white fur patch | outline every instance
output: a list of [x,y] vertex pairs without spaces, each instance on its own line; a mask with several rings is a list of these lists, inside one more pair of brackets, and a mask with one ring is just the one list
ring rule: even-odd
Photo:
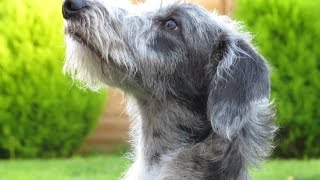
[[103,73],[100,60],[99,59],[96,54],[95,54],[87,47],[74,40],[70,37],[66,35],[66,54],[65,63],[63,68],[63,72],[66,73],[70,74],[71,78],[74,80],[78,80],[84,83],[85,88],[90,88],[94,90],[98,90],[101,85],[103,84],[101,84],[103,77]]

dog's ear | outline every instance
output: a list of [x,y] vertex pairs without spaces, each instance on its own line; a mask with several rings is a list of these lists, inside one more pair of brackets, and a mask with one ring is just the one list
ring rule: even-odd
[[[221,33],[214,46],[210,58],[210,62],[207,70],[210,83],[208,91],[207,114],[208,118],[210,119],[213,130],[219,135],[230,140],[241,133],[246,133],[241,129],[250,121],[255,121],[259,119],[256,108],[258,102],[264,101],[268,103],[270,90],[269,75],[269,69],[267,64],[263,58],[253,49],[249,43],[244,40],[239,39],[237,40],[229,36],[225,33]],[[257,118],[253,119],[253,115]]]

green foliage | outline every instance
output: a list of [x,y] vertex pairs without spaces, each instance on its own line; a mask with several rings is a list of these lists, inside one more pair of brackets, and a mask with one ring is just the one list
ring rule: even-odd
[[272,77],[272,95],[275,100],[277,108],[277,121],[281,127],[277,138],[277,146],[274,152],[275,156],[288,158],[293,157],[301,158],[316,157],[320,157],[320,70],[320,26],[319,15],[320,0],[314,0],[238,0],[236,15],[237,19],[242,20],[249,29],[254,34],[262,53],[271,64],[273,72]]
[[64,46],[62,28],[63,21],[61,15],[61,1],[25,0],[0,0],[0,8],[0,115],[0,158],[29,157],[44,157],[69,156],[80,144],[88,133],[96,124],[98,117],[102,110],[105,97],[104,93],[100,94],[83,92],[73,85],[69,79],[62,75],[62,70],[64,55]]

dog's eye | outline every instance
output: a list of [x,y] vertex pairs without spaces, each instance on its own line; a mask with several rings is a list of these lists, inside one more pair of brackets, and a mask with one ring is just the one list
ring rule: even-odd
[[167,30],[177,30],[178,29],[178,25],[176,21],[174,19],[171,19],[167,20],[164,24],[164,28]]

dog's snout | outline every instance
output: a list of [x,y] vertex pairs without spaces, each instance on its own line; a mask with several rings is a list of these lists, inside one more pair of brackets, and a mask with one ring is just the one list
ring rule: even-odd
[[85,4],[85,0],[65,0],[62,7],[62,12],[64,19],[69,19],[73,16],[81,12],[84,7],[86,6]]

